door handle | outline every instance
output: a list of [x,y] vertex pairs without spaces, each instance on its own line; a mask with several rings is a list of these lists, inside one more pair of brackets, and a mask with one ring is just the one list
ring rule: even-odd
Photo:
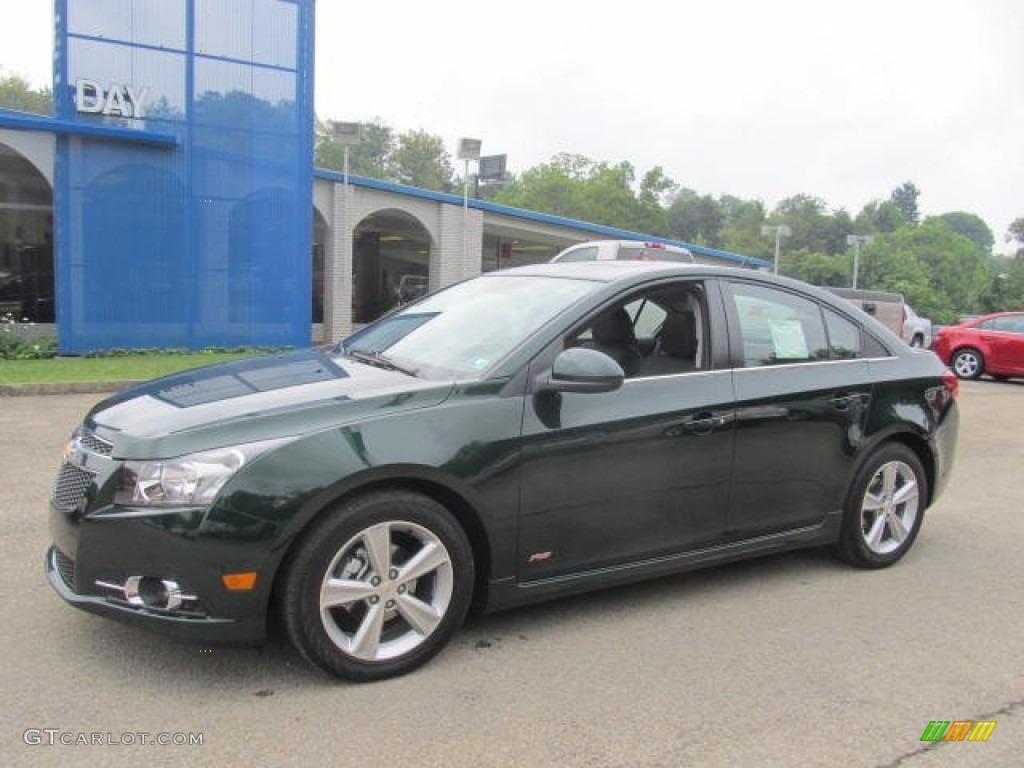
[[719,427],[728,423],[731,419],[730,414],[719,413],[703,412],[689,418],[682,424],[682,428],[688,432],[701,435],[710,433]]
[[861,393],[842,393],[834,396],[829,399],[829,403],[837,410],[841,411],[846,410],[852,405],[856,403],[866,403],[868,395]]

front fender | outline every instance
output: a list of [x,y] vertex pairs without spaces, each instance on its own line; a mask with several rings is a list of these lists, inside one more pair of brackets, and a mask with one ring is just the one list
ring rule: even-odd
[[251,558],[250,568],[259,572],[262,583],[271,584],[290,546],[319,515],[346,497],[367,488],[404,485],[437,487],[461,502],[461,512],[471,511],[488,546],[492,574],[512,572],[518,503],[518,435],[523,403],[521,398],[466,398],[438,408],[386,417],[328,430],[298,439],[247,465],[230,481],[206,517],[199,535],[232,543],[238,557]]

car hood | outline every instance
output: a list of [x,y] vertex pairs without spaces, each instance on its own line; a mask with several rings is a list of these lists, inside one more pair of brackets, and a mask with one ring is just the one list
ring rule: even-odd
[[453,382],[430,381],[310,348],[203,367],[129,388],[97,404],[87,416],[85,426],[112,444],[115,458],[164,458],[223,446],[305,434],[377,416],[436,405],[444,401],[453,390]]

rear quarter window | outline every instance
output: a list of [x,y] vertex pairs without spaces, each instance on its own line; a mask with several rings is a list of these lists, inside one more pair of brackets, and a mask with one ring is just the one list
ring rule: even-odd
[[569,262],[590,261],[597,260],[599,249],[595,246],[583,247],[567,251],[563,255],[558,258],[558,262]]

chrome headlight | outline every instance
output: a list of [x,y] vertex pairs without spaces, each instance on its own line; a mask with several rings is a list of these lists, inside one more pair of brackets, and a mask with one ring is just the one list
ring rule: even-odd
[[264,453],[285,443],[288,439],[277,439],[215,449],[168,459],[140,461],[126,460],[121,468],[119,485],[114,497],[114,504],[126,506],[207,506],[212,502],[230,478],[247,463]]

